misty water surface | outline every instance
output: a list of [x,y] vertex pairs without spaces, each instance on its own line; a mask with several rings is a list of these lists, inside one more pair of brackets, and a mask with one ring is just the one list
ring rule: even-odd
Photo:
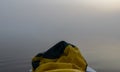
[[[31,69],[31,60],[33,56],[40,52],[42,52],[46,50],[58,42],[62,40],[64,40],[73,44],[79,47],[82,53],[90,66],[96,70],[98,72],[118,72],[120,71],[119,66],[120,68],[120,51],[120,9],[119,4],[116,9],[112,8],[112,5],[109,9],[105,6],[107,5],[103,6],[97,7],[97,3],[95,6],[90,3],[82,2],[84,0],[0,0],[0,72],[28,72],[29,69]],[[93,0],[93,4],[95,5],[94,0]]]

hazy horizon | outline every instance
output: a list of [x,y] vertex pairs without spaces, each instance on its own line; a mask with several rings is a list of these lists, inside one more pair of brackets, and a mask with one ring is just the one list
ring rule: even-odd
[[[120,5],[120,1],[116,0],[100,0],[102,1],[96,0],[84,0],[86,1],[80,0],[0,0],[0,68],[1,66],[0,71],[11,72],[19,70],[23,71],[30,68],[30,61],[33,56],[39,52],[45,51],[56,43],[62,40],[72,43],[79,47],[82,53],[86,59],[89,65],[93,68],[98,72],[119,72],[120,60],[119,54],[120,48]],[[9,68],[10,65],[14,65],[15,67],[16,63],[18,65],[15,69],[12,67]],[[21,60],[23,62],[18,62]]]

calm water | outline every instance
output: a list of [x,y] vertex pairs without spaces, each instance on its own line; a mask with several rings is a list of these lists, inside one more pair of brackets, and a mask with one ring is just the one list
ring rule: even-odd
[[[31,69],[31,60],[33,56],[40,52],[42,52],[46,50],[52,46],[56,43],[62,40],[64,40],[73,44],[79,47],[82,53],[90,66],[96,70],[98,72],[120,72],[120,68],[119,70],[120,64],[120,51],[120,19],[120,6],[116,4],[108,6],[99,4],[99,8],[96,3],[88,3],[76,0],[50,0],[52,1],[46,0],[0,0],[0,72],[28,72],[29,69]],[[116,6],[114,7],[111,6]]]

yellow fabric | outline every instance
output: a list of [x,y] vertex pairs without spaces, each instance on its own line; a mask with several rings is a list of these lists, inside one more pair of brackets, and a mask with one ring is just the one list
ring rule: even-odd
[[47,72],[84,72],[76,69],[56,69],[54,70],[44,71]]
[[74,47],[70,45],[68,45],[65,49],[63,54],[62,54],[60,58],[56,59],[48,59],[42,58],[40,59],[40,63],[39,67],[37,67],[35,71],[32,72],[85,72],[85,71],[87,64],[80,52],[78,48],[76,47],[72,48]]

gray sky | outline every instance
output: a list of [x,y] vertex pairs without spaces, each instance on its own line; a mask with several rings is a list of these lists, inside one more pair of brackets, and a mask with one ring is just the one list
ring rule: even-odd
[[[119,0],[84,0],[34,0],[0,0],[0,42],[1,46],[0,49],[4,51],[6,51],[6,48],[12,49],[16,49],[20,50],[22,48],[30,49],[34,48],[36,49],[33,53],[38,52],[40,47],[42,52],[43,51],[50,47],[57,42],[61,40],[65,40],[78,46],[87,60],[90,65],[91,66],[97,70],[103,72],[101,71],[105,71],[107,72],[108,70],[119,71],[120,61],[119,53],[120,49],[120,4],[119,6],[120,2]],[[8,50],[8,54],[9,56],[9,52]],[[0,53],[4,54],[4,52]]]

